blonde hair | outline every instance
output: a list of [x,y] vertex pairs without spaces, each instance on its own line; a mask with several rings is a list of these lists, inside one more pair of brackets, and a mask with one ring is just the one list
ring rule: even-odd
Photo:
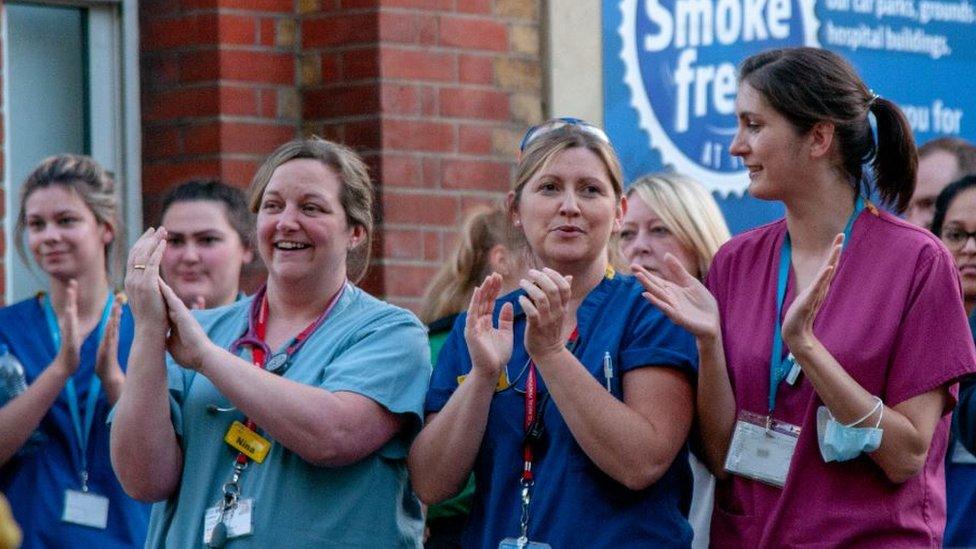
[[[531,141],[523,152],[517,166],[513,187],[514,197],[510,205],[513,210],[518,206],[524,187],[538,172],[546,167],[558,154],[573,148],[584,148],[594,153],[604,164],[618,203],[623,195],[623,172],[618,156],[610,143],[601,139],[577,125],[568,124],[548,131]],[[608,243],[608,262],[617,268],[626,264],[621,257],[618,244],[619,236],[617,231],[612,231]]]
[[353,150],[345,146],[316,137],[291,140],[275,150],[258,169],[248,190],[250,210],[257,214],[265,190],[275,170],[288,161],[299,159],[309,159],[318,160],[334,171],[340,182],[340,201],[350,227],[362,226],[367,236],[346,254],[346,269],[348,278],[355,283],[360,281],[368,270],[373,229],[373,189],[367,166]]
[[115,244],[122,234],[122,225],[118,213],[118,200],[114,192],[115,183],[112,174],[106,170],[91,157],[77,154],[61,154],[46,158],[40,162],[28,176],[21,187],[19,205],[19,212],[14,232],[17,251],[24,263],[29,265],[27,253],[24,247],[24,235],[27,225],[25,205],[31,194],[40,189],[57,185],[73,191],[77,194],[92,213],[98,223],[105,225],[112,231],[113,240],[104,246],[104,253],[106,272],[111,280],[113,272],[119,272],[122,264],[121,257],[122,249]]
[[680,174],[662,172],[643,176],[634,182],[627,192],[628,199],[633,199],[634,194],[651,208],[665,226],[675,237],[681,246],[694,253],[700,276],[704,278],[717,251],[731,236],[723,216],[715,200],[699,182]]
[[490,252],[497,245],[501,245],[513,252],[521,248],[523,244],[520,233],[515,231],[507,212],[500,207],[491,207],[485,206],[471,211],[465,219],[458,243],[449,260],[445,262],[426,290],[419,317],[424,323],[429,323],[452,314],[456,314],[466,309],[474,290],[491,271]]

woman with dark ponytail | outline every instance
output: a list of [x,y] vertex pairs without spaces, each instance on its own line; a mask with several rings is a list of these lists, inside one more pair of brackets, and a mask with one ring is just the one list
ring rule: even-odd
[[[809,47],[766,51],[743,61],[736,107],[739,128],[729,150],[748,168],[751,196],[785,203],[786,218],[732,238],[716,255],[703,286],[672,257],[662,276],[637,269],[651,301],[696,336],[700,355],[697,409],[705,458],[718,480],[710,541],[717,546],[754,547],[793,546],[940,547],[946,514],[943,468],[951,410],[956,400],[958,379],[976,370],[976,359],[952,257],[933,235],[906,223],[866,200],[871,190],[863,166],[870,165],[877,196],[892,210],[903,211],[913,191],[916,167],[915,146],[906,119],[897,106],[869,90],[846,60],[833,53]],[[876,119],[877,140],[868,117]]]

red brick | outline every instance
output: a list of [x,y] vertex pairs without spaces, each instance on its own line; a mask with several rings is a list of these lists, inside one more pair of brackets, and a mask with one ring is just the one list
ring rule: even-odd
[[396,223],[447,226],[452,227],[457,223],[458,199],[450,196],[439,196],[404,194],[387,189],[382,193],[383,223]]
[[220,42],[218,36],[219,30],[217,13],[199,13],[169,18],[150,19],[143,21],[140,27],[140,43],[143,51],[153,51],[192,46],[209,45],[216,45]]
[[458,63],[459,81],[463,83],[484,84],[491,84],[493,81],[493,62],[492,58],[484,56],[464,55],[458,55]]
[[510,186],[510,163],[504,162],[477,160],[467,160],[445,159],[443,165],[442,187],[453,189],[464,189],[499,192],[506,192]]
[[445,16],[440,19],[440,44],[445,46],[496,51],[507,51],[509,46],[508,41],[508,33],[506,25],[493,19],[483,18],[462,18]]
[[256,160],[251,161],[231,159],[222,159],[220,169],[220,179],[226,183],[240,187],[245,187],[249,184],[260,164],[260,161]]
[[240,15],[220,14],[218,19],[219,31],[219,42],[221,46],[228,45],[251,45],[256,43],[257,37],[258,19],[253,17]]
[[386,277],[385,291],[388,296],[404,296],[417,297],[422,296],[427,285],[437,273],[438,266],[425,266],[396,264],[396,266],[388,271],[390,275]]
[[267,118],[277,118],[277,94],[275,91],[266,89],[260,91],[260,116]]
[[174,127],[150,127],[144,126],[142,136],[143,141],[142,143],[143,159],[152,160],[175,156],[181,153],[180,144],[180,135],[178,129]]
[[295,84],[295,60],[293,54],[268,52],[232,50],[223,50],[220,55],[221,75],[222,79],[283,84]]
[[455,148],[454,130],[452,125],[434,122],[402,120],[384,120],[382,139],[384,149],[409,150],[439,152],[452,152]]
[[272,47],[276,46],[276,19],[270,18],[264,18],[260,20],[260,45],[268,47]]
[[422,185],[422,168],[420,158],[413,155],[399,155],[387,153],[382,155],[381,166],[381,183],[385,186],[395,186],[418,187]]
[[444,116],[450,117],[484,119],[505,120],[509,118],[509,105],[507,93],[494,90],[481,90],[453,88],[451,89],[441,89],[439,97],[440,113]]
[[143,164],[143,193],[154,191],[158,192],[176,184],[192,178],[219,177],[218,161],[214,159],[206,160],[174,161]]
[[439,37],[439,18],[428,14],[420,17],[418,33],[419,32],[418,40],[421,46],[437,46]]
[[322,81],[327,82],[340,79],[341,75],[340,67],[342,63],[340,55],[333,55],[323,54],[320,56],[321,66],[321,77]]
[[376,114],[381,106],[375,83],[368,84],[352,85],[307,90],[303,95],[303,116],[307,119],[343,117]]
[[219,116],[218,106],[220,91],[216,86],[198,88],[183,88],[156,92],[149,96],[143,95],[146,100],[143,111],[143,119],[148,122],[188,117]]
[[180,76],[180,80],[184,82],[209,81],[217,81],[221,76],[221,63],[220,52],[213,50],[201,50],[181,53],[179,56]]
[[247,88],[223,85],[219,88],[220,114],[225,115],[231,115],[250,116],[258,114],[257,97],[257,91],[251,88]]
[[378,38],[378,17],[376,13],[370,12],[366,13],[359,13],[332,15],[325,17],[310,18],[303,21],[301,29],[302,43],[304,48],[315,48],[373,42]]
[[177,55],[144,55],[141,57],[140,70],[144,90],[159,87],[176,84],[180,82],[180,62]]
[[220,125],[221,153],[251,153],[263,156],[271,152],[282,144],[296,137],[297,132],[295,127],[287,125],[243,123],[237,122],[225,122]]
[[457,0],[457,11],[461,13],[469,13],[488,14],[492,13],[492,0]]
[[[476,208],[493,207],[500,205],[504,206],[505,202],[505,195],[501,194],[496,198],[491,198],[480,196],[463,196],[461,202],[461,212],[469,212]],[[445,245],[445,250],[453,249],[457,242],[456,233],[451,233],[452,238],[448,239]]]
[[430,261],[441,261],[445,259],[442,252],[442,233],[432,231],[424,232],[424,259]]
[[[339,9],[353,9],[372,8],[379,7],[380,3],[380,0],[338,0]],[[328,0],[332,2],[337,0]]]
[[420,100],[418,90],[416,86],[408,85],[387,84],[381,86],[381,108],[383,113],[404,114],[420,114]]
[[493,148],[492,141],[492,128],[479,125],[461,125],[459,129],[459,144],[458,148],[459,152],[467,154],[486,155],[491,154]]
[[384,8],[396,7],[411,8],[421,8],[437,10],[452,10],[454,6],[454,0],[383,0],[382,4]]
[[215,154],[221,152],[221,133],[219,124],[214,123],[200,125],[183,128],[183,147],[184,153],[192,155],[209,154]]
[[439,94],[437,89],[433,87],[423,87],[421,90],[421,109],[424,116],[437,116],[439,108]]
[[387,259],[410,260],[416,260],[423,259],[424,253],[422,232],[413,230],[386,230],[384,233],[382,253],[382,257]]
[[412,44],[419,41],[420,29],[419,17],[417,13],[380,11],[379,16],[379,40],[385,43],[397,43]]
[[441,167],[441,160],[439,156],[433,157],[424,157],[422,160],[422,175],[424,186],[439,187],[441,183],[441,176],[442,172]]
[[347,122],[342,124],[343,143],[355,149],[362,154],[363,151],[380,149],[381,145],[381,124],[378,118],[373,119]]
[[[341,52],[340,57],[342,69],[342,77],[346,80],[356,80],[376,78],[380,76],[380,63],[378,50],[373,46],[365,48],[348,50]],[[326,73],[323,66],[323,78],[326,79]]]
[[193,9],[210,8],[223,8],[253,11],[276,12],[290,12],[294,9],[292,0],[181,0],[182,7],[187,10]]
[[437,81],[449,81],[455,78],[454,62],[454,54],[424,50],[407,50],[383,47],[380,52],[380,64],[382,76],[388,79],[411,79]]

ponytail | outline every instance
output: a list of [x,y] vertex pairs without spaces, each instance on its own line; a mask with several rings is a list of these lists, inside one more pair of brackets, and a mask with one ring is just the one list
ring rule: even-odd
[[902,213],[907,207],[914,192],[918,160],[914,138],[909,123],[899,107],[887,99],[875,97],[870,106],[870,111],[874,114],[877,125],[877,148],[872,164],[876,187],[883,202],[889,205],[898,213]]

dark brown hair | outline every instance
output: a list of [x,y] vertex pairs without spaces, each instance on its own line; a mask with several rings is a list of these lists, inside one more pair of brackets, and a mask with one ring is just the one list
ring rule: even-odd
[[[852,186],[859,190],[864,180],[863,165],[871,162],[875,185],[882,201],[899,213],[905,210],[914,191],[917,163],[915,142],[907,119],[895,104],[874,94],[864,83],[850,64],[839,55],[823,49],[800,47],[766,51],[747,58],[740,67],[740,83],[745,83],[758,91],[771,106],[793,124],[800,134],[805,134],[819,122],[828,122],[834,125],[841,170],[850,178]],[[868,119],[869,112],[874,114],[877,126],[877,144]]]

